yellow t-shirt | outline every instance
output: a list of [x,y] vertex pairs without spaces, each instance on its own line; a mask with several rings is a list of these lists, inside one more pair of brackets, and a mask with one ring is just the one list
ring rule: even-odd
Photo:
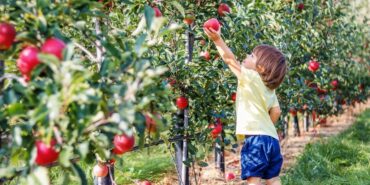
[[236,105],[236,135],[267,135],[275,138],[279,140],[277,132],[275,127],[269,115],[270,108],[279,106],[278,100],[274,90],[271,91],[268,87],[265,86],[260,76],[257,71],[245,68],[243,65],[241,68],[241,74],[238,78],[238,83]]

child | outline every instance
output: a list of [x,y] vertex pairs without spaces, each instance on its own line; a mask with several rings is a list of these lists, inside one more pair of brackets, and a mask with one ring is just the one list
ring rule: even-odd
[[224,42],[220,35],[220,30],[216,31],[212,29],[204,28],[205,34],[214,42],[221,57],[238,79],[236,110],[237,117],[236,130],[236,135],[245,135],[245,141],[241,151],[241,178],[247,181],[249,185],[261,185],[261,179],[266,179],[267,185],[281,185],[279,175],[283,161],[282,155],[281,155],[278,135],[274,125],[279,118],[281,112],[277,98],[274,90],[281,84],[285,76],[287,69],[285,58],[283,54],[273,46],[265,45],[261,45],[254,48],[252,53],[245,58],[241,65],[236,59],[234,55]]

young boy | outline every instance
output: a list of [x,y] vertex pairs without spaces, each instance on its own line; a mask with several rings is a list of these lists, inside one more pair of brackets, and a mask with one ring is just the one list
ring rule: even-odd
[[261,185],[261,179],[266,179],[267,185],[281,185],[279,175],[283,161],[282,155],[281,155],[278,135],[274,125],[277,121],[281,113],[275,90],[282,82],[285,76],[287,69],[285,58],[283,54],[273,46],[265,45],[261,45],[254,48],[252,53],[245,58],[241,65],[236,59],[234,55],[224,42],[220,35],[220,30],[216,31],[212,29],[205,28],[204,30],[208,37],[214,42],[221,57],[238,79],[236,110],[237,117],[236,130],[236,135],[245,135],[245,141],[241,151],[241,178],[248,181],[248,185]]

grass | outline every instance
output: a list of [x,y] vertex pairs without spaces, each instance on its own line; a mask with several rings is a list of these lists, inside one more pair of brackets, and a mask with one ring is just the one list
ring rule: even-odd
[[313,184],[318,185],[345,185],[349,184],[354,185],[370,185],[370,109],[368,109],[357,118],[356,123],[344,132],[327,140],[325,140],[312,144],[307,144],[304,153],[298,158],[296,165],[289,169],[286,175],[282,177],[282,184],[287,185],[309,185]]

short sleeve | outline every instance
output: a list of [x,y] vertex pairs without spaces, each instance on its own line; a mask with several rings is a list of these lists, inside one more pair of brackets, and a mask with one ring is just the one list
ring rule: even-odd
[[274,92],[273,96],[272,100],[273,99],[272,105],[271,103],[271,108],[274,107],[279,107],[279,103],[277,97],[277,96]]
[[241,73],[239,77],[238,76],[238,80],[242,83],[248,83],[252,81],[254,81],[254,80],[258,74],[257,72],[251,69],[245,68],[242,64],[241,67]]

